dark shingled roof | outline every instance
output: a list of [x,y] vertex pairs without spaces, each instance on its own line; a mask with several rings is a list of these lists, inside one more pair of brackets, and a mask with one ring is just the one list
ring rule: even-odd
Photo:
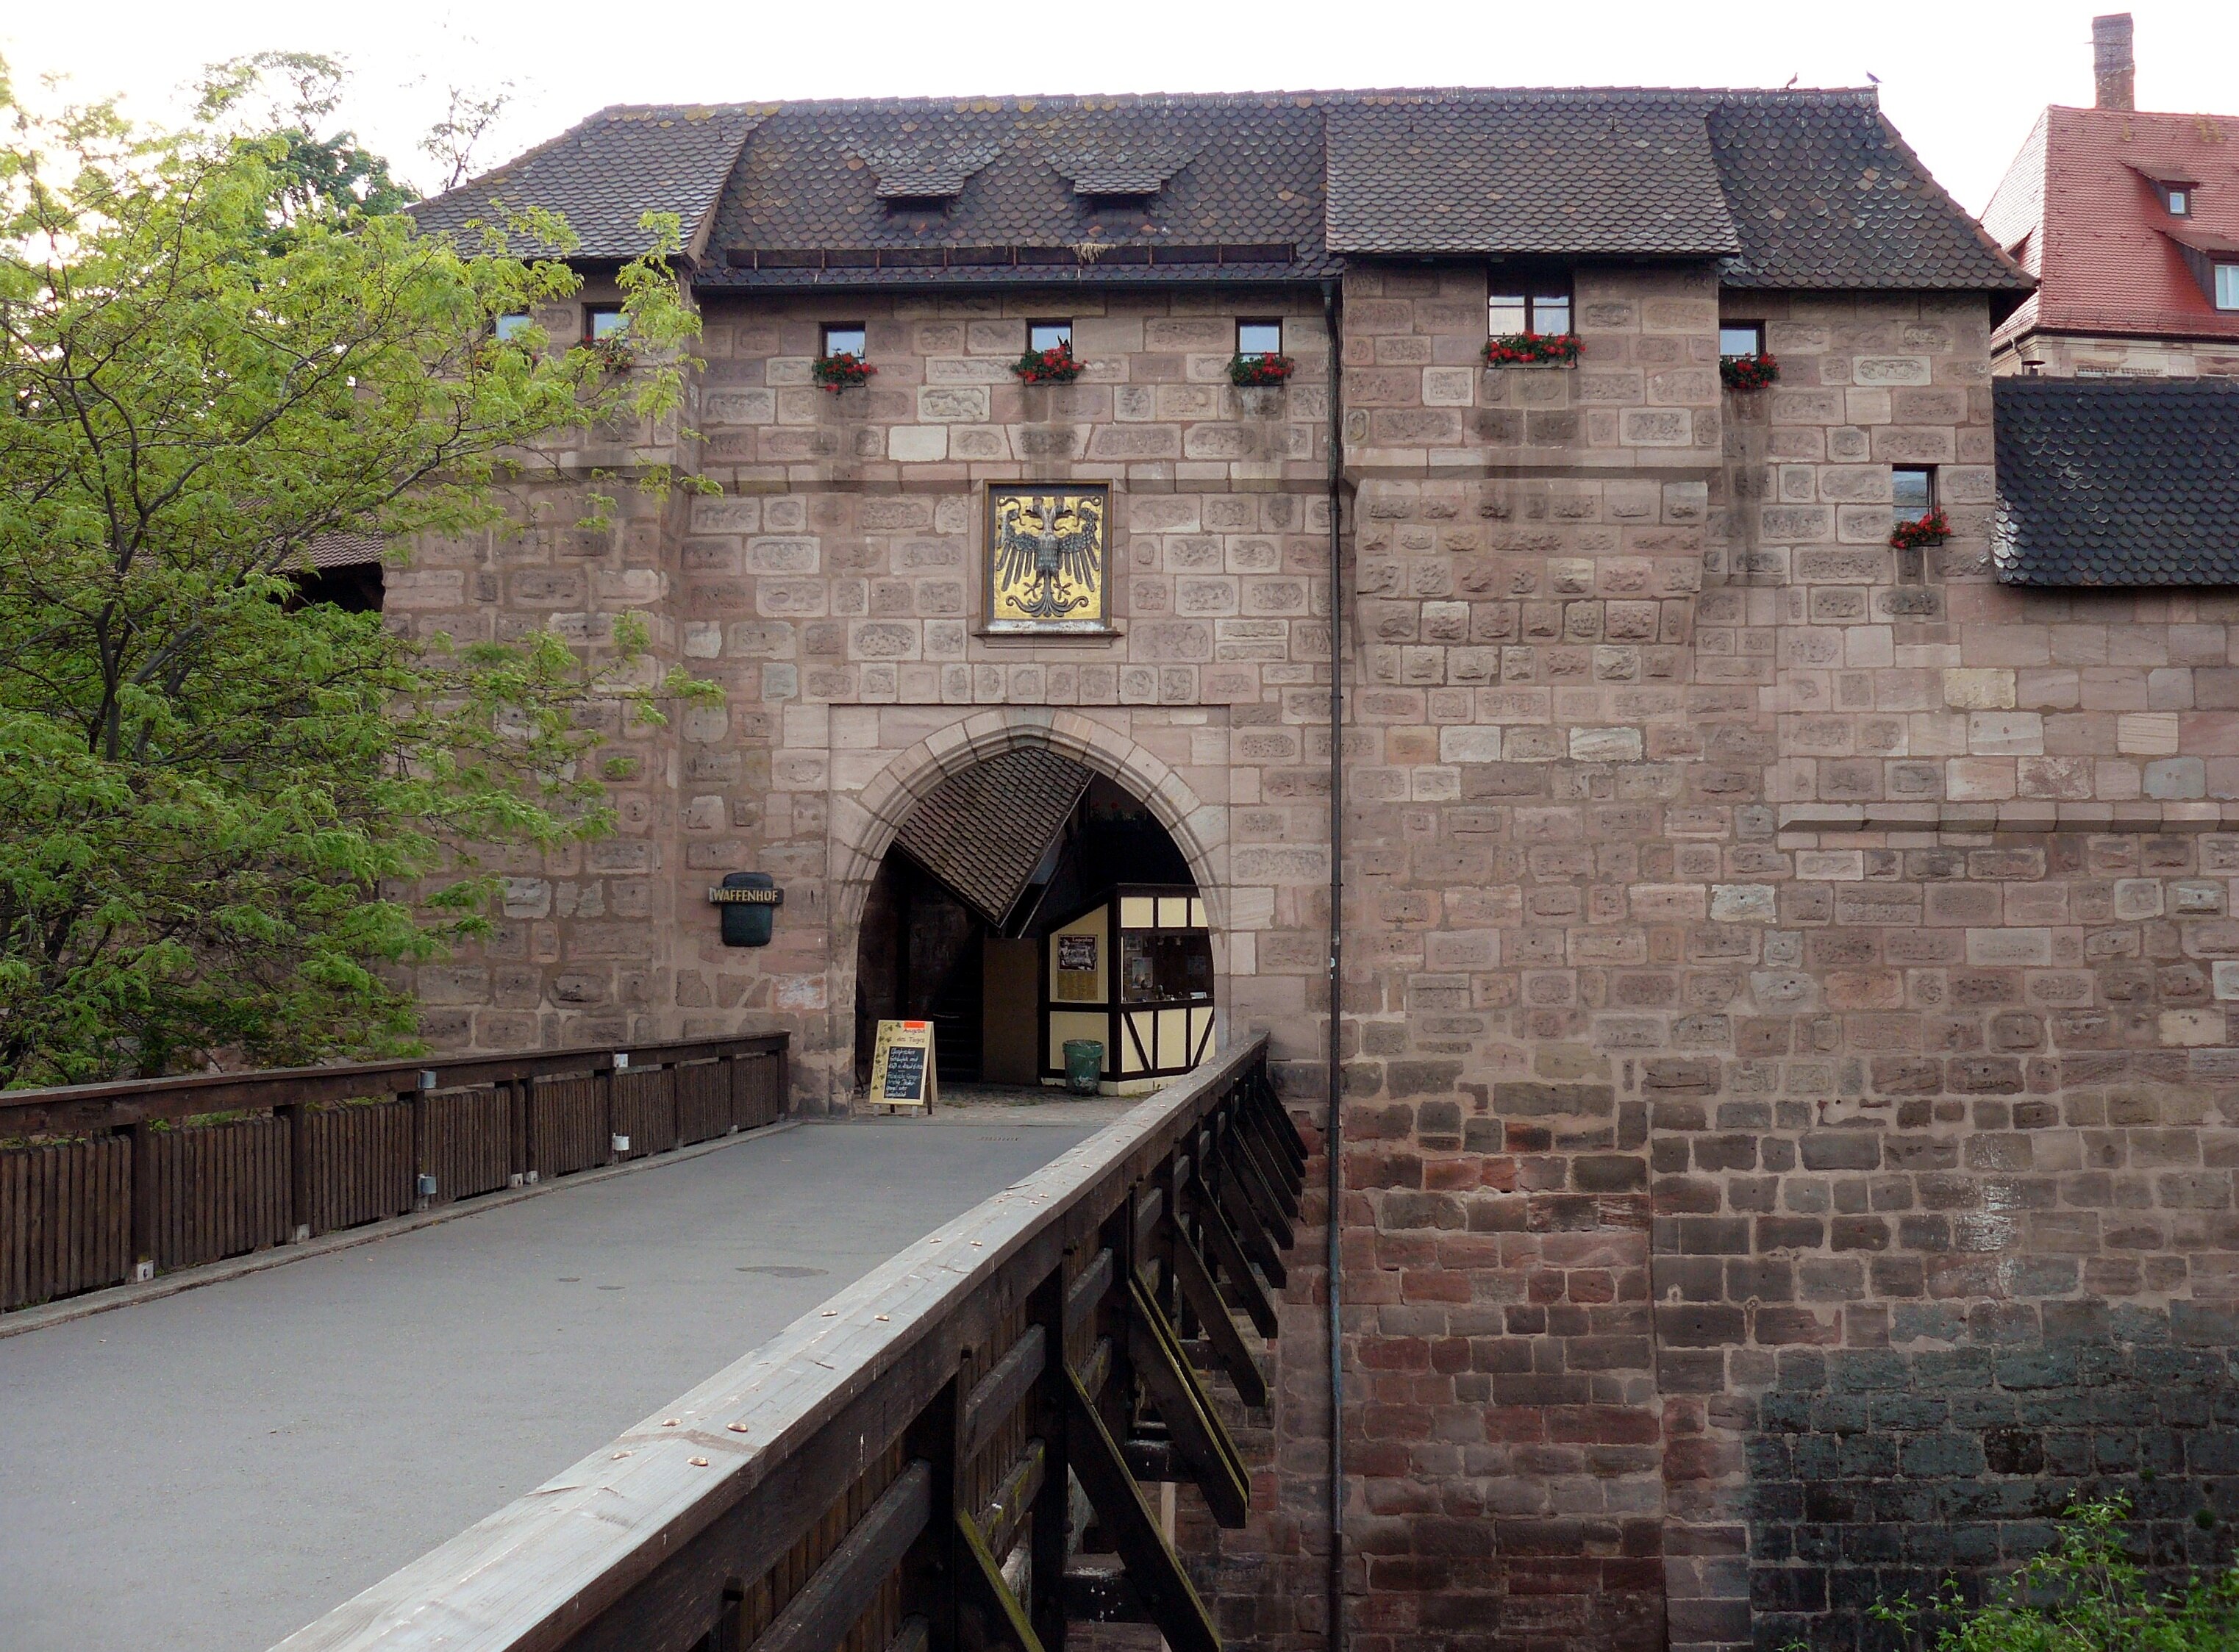
[[1331,105],[1328,115],[1329,245],[1344,253],[1618,254],[1703,256],[1741,250],[1711,155],[1705,118],[1711,104],[1701,96],[1641,91],[1521,91],[1394,92]]
[[1874,93],[1868,91],[1724,93],[1709,116],[1711,144],[1742,243],[1742,256],[1722,273],[1726,285],[1756,288],[1942,289],[2027,293],[2033,282],[1945,192],[1881,114]]
[[[1285,97],[1139,96],[861,101],[787,104],[755,128],[721,200],[702,285],[824,285],[949,281],[1047,282],[1093,272],[1099,281],[1158,280],[1316,275],[1333,269],[1322,248],[1322,118],[1311,101]],[[929,189],[887,189],[891,156],[920,156]],[[921,210],[890,207],[896,195],[954,196],[947,205]]]
[[899,846],[992,924],[999,926],[1024,892],[1045,853],[1069,818],[1093,779],[1090,770],[1043,747],[1022,747],[999,754],[944,780],[916,805],[896,834]]
[[490,176],[415,209],[429,228],[453,228],[497,197],[558,208],[585,236],[585,257],[631,256],[643,249],[636,217],[653,207],[679,212],[705,252],[697,279],[705,287],[1305,279],[1334,274],[1345,255],[1517,255],[1720,258],[1729,283],[1755,287],[2027,291],[2030,282],[1942,190],[1883,118],[1871,90],[1453,90],[1236,95],[883,100],[608,110]]
[[2239,584],[2239,382],[2214,380],[2093,380],[2005,376],[1993,381],[1998,501],[1990,535],[1997,576],[2004,583],[2043,587],[2216,586]]
[[[648,212],[673,212],[680,217],[688,249],[702,246],[713,207],[746,136],[765,112],[757,105],[612,106],[484,176],[410,209],[424,231],[458,231],[470,222],[502,222],[502,207],[531,206],[562,214],[581,242],[572,255],[592,260],[626,260],[643,255],[649,241],[638,222]],[[524,252],[550,252],[550,248],[518,246]]]

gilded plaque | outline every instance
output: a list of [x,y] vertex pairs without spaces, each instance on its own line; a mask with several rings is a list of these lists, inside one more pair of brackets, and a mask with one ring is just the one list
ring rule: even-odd
[[1108,493],[1105,488],[1067,485],[1055,488],[998,487],[990,489],[989,627],[997,630],[1040,631],[1102,630],[1109,621],[1106,595]]

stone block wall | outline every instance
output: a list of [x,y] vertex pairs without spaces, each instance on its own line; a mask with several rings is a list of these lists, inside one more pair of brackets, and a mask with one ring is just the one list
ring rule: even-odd
[[2104,337],[2030,332],[2018,339],[2001,339],[1992,368],[1997,375],[2015,375],[2028,371],[2024,360],[2039,363],[2039,370],[2047,376],[2176,377],[2239,375],[2239,340],[2196,340]]
[[[1579,270],[1576,368],[1486,369],[1481,266],[1358,268],[1344,286],[1348,703],[1345,1021],[1348,1583],[1359,1652],[1856,1644],[1867,1599],[2027,1553],[2074,1489],[2119,1485],[2140,1499],[2163,1557],[2215,1553],[2238,1505],[2238,1056],[2227,1017],[2239,997],[2239,601],[2212,593],[2058,595],[2000,588],[1989,577],[1990,318],[1982,299],[1722,292],[1707,269]],[[1326,934],[1327,373],[1318,295],[1204,291],[712,298],[689,430],[610,432],[569,462],[625,468],[636,450],[688,452],[723,491],[656,505],[621,489],[615,527],[587,533],[580,473],[524,491],[524,532],[429,546],[391,581],[393,624],[474,636],[548,624],[593,644],[623,608],[650,615],[657,654],[721,683],[727,703],[615,737],[640,777],[617,787],[618,834],[512,873],[498,938],[422,980],[435,1037],[487,1047],[783,1025],[795,1033],[800,1107],[845,1104],[857,912],[887,837],[940,775],[1024,740],[1076,754],[1152,804],[1207,889],[1228,1035],[1270,1030],[1295,1110],[1318,1119]],[[1226,1633],[1271,1649],[1320,1643],[1325,1410],[1316,1203],[1301,1234],[1268,1414],[1237,1419],[1259,1462],[1254,1525],[1239,1535],[1186,1523]],[[1113,634],[1079,640],[984,635],[985,486],[1070,478],[1113,487]],[[771,948],[724,951],[703,888],[738,869],[774,872],[788,893]],[[1954,537],[1920,556],[1889,548],[1889,467],[1934,464]],[[1300,375],[1286,390],[1238,392],[1224,381],[1235,318],[1281,310]],[[1022,389],[1008,375],[1030,320],[1069,315],[1088,374],[1074,387]],[[1764,323],[1783,378],[1764,393],[1722,391],[1715,356],[1720,317]],[[867,324],[873,384],[835,398],[807,381],[820,322]]]

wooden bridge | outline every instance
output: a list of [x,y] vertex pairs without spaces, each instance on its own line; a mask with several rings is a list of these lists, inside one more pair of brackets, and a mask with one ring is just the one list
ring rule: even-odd
[[[282,1642],[286,1649],[621,1647],[714,1652],[970,1652],[993,1644],[1055,1652],[1072,1622],[1135,1618],[1154,1624],[1175,1652],[1214,1652],[1219,1640],[1142,1487],[1186,1479],[1223,1525],[1244,1521],[1250,1484],[1204,1372],[1256,1406],[1268,1397],[1255,1338],[1270,1337],[1299,1199],[1306,1151],[1268,1085],[1263,1041],[1230,1052],[915,1244],[654,1416]],[[71,1140],[0,1151],[0,1187],[17,1186],[0,1237],[11,1281],[33,1277],[20,1256],[39,1251],[50,1290],[64,1254],[90,1279],[227,1242],[178,1210],[236,1208],[254,1188],[270,1232],[317,1231],[329,1175],[318,1158],[339,1097],[388,1074],[389,1123],[354,1129],[389,1157],[375,1182],[397,1204],[394,1160],[403,1154],[414,1200],[471,1197],[445,1186],[445,1167],[472,1164],[478,1181],[560,1173],[556,1142],[634,1154],[761,1117],[781,1044],[737,1040],[615,1052],[555,1052],[512,1062],[316,1071],[310,1094],[301,1074],[208,1082],[192,1099],[116,1093],[6,1099],[0,1138],[38,1129]],[[249,1144],[278,1135],[286,1151],[182,1149],[149,1123],[207,1113],[213,1103],[238,1115],[203,1126]],[[186,1171],[137,1177],[167,1154],[231,1178],[221,1199]],[[56,1237],[69,1211],[98,1240]],[[21,1198],[38,1154],[39,1201]]]

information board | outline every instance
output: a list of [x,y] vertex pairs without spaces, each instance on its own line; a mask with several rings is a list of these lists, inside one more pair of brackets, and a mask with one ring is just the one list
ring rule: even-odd
[[933,1025],[930,1021],[881,1020],[878,1024],[867,1101],[889,1107],[930,1110],[937,1096],[937,1078]]

